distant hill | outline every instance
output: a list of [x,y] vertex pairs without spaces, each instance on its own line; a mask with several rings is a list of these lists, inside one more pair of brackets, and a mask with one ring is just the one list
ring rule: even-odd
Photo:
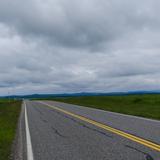
[[160,94],[160,91],[130,91],[128,92],[112,92],[106,93],[90,92],[85,92],[75,93],[71,93],[55,94],[39,94],[23,95],[17,95],[5,96],[1,96],[0,98],[12,98],[21,99],[25,98],[26,99],[41,98],[45,98],[60,97],[71,97],[86,96],[120,96],[121,94],[121,96],[125,95],[123,96],[128,95],[136,95],[151,94]]

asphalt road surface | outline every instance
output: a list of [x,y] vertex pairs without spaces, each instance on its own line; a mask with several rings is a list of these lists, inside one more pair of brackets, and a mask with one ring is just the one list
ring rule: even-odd
[[20,125],[22,145],[18,146],[21,153],[21,158],[29,160],[160,160],[160,121],[152,120],[131,116],[127,116],[120,114],[74,105],[50,101],[24,101],[22,109]]

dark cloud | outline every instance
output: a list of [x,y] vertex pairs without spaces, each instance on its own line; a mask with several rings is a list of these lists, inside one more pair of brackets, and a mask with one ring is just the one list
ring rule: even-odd
[[159,40],[160,36],[160,19],[158,19],[160,2],[153,0],[130,1],[126,0],[119,1],[115,0],[84,0],[80,1],[74,0],[69,1],[61,0],[30,0],[26,1],[20,0],[1,0],[0,5],[0,94],[7,94],[8,90],[13,90],[13,92],[22,94],[38,92],[42,93],[63,92],[100,91],[100,92],[115,91],[160,89],[160,83],[158,80],[160,76],[159,72],[160,66],[159,62],[160,56],[159,52],[160,48]]

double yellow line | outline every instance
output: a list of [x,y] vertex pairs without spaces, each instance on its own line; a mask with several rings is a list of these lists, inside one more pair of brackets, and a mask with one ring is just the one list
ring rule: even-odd
[[96,126],[103,129],[111,132],[126,138],[138,143],[139,143],[152,149],[160,152],[160,145],[154,143],[144,139],[138,137],[128,133],[122,131],[111,127],[107,125],[101,123],[87,118],[73,113],[57,107],[49,105],[47,103],[39,102],[50,107],[56,110],[64,113],[73,117],[81,120]]

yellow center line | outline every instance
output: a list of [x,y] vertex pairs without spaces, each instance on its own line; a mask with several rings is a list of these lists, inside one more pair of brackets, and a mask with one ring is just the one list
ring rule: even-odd
[[64,113],[73,117],[81,120],[96,126],[103,129],[111,132],[126,138],[138,143],[139,143],[150,148],[160,152],[160,145],[156,144],[152,142],[141,138],[125,132],[111,127],[107,125],[101,123],[90,119],[79,115],[73,113],[57,107],[46,104],[47,103],[39,102],[46,105],[50,107],[51,107],[51,108]]

